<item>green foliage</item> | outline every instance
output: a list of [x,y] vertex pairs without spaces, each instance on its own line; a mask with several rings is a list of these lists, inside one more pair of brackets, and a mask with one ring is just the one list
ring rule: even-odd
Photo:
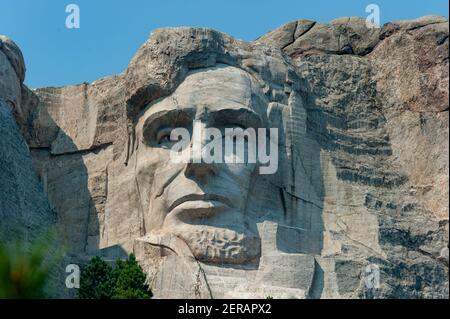
[[116,283],[114,291],[113,299],[149,299],[153,296],[151,290],[145,282],[146,281],[146,277],[142,269],[136,260],[134,255],[132,253],[127,260],[123,261],[119,260],[116,262],[116,266],[113,272]]
[[49,283],[52,273],[60,255],[51,250],[51,245],[48,238],[44,238],[38,240],[33,244],[27,244],[24,240],[18,239],[14,242],[8,244],[0,243],[0,298],[45,298],[49,292]]
[[152,297],[152,293],[145,281],[146,277],[142,269],[137,262],[133,254],[126,260],[117,260],[114,268],[110,266],[98,256],[93,258],[81,273],[79,295],[79,299],[148,299]]
[[114,280],[112,274],[113,268],[106,263],[99,256],[92,258],[86,268],[82,271],[80,279],[80,288],[78,292],[80,299],[110,299],[112,295],[114,286]]

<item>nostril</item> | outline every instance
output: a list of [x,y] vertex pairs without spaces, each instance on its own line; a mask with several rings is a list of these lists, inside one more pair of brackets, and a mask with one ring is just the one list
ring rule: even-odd
[[184,170],[184,173],[186,177],[191,177],[193,172],[193,166],[192,168],[193,164],[191,163],[187,163]]
[[217,174],[217,169],[214,164],[200,163],[187,163],[184,172],[186,177],[197,177],[202,178],[208,176],[213,176]]

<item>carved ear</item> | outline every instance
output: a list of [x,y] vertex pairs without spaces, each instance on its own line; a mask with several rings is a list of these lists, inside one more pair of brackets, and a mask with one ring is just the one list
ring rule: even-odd
[[287,105],[276,102],[270,102],[268,105],[267,110],[266,112],[269,123],[278,127],[282,124],[283,114],[283,109],[287,107]]

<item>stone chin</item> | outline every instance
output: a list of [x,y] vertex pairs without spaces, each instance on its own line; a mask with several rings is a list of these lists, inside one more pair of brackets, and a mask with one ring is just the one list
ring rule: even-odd
[[261,245],[259,236],[248,232],[240,232],[229,229],[202,225],[183,225],[178,229],[174,230],[174,234],[186,242],[195,258],[201,262],[210,263],[235,264],[241,264],[250,263],[260,257]]

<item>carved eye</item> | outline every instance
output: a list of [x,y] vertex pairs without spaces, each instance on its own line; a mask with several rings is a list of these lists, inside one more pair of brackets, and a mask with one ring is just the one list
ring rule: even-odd
[[169,127],[165,127],[158,130],[156,136],[156,141],[159,145],[163,145],[176,142],[177,141],[171,141],[170,137],[172,129]]
[[[142,141],[149,147],[164,148],[171,148],[176,143],[180,141],[180,137],[176,134],[178,129],[183,128],[190,129],[192,125],[192,113],[184,110],[175,110],[171,111],[163,111],[151,116],[144,121],[142,133],[143,137]],[[170,140],[171,133],[174,131],[175,140]]]

